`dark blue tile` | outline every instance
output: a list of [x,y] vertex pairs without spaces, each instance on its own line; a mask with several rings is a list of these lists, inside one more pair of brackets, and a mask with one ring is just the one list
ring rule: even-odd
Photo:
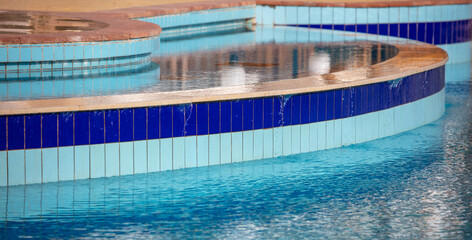
[[344,25],[340,24],[337,24],[333,25],[333,27],[334,30],[339,30],[344,31]]
[[162,108],[161,106],[160,117],[160,138],[171,138],[172,136],[172,106],[163,106]]
[[[357,107],[356,101],[358,96],[357,95],[357,88],[359,87],[351,87],[349,93],[350,91],[350,103],[349,107],[350,111],[349,115],[350,117],[355,116],[357,111],[356,110],[356,105]],[[360,96],[359,97],[360,99]]]
[[417,39],[418,41],[425,42],[426,40],[426,23],[418,23],[417,28],[417,36],[418,34]]
[[356,25],[357,27],[356,31],[360,33],[367,33],[367,24],[358,24]]
[[363,99],[363,87],[361,86],[357,86],[356,88],[355,86],[356,96],[355,101],[356,99],[355,105],[356,103],[355,110],[355,116],[363,114]]
[[350,98],[351,94],[350,93],[350,88],[347,88],[342,90],[342,118],[346,118],[350,116],[350,103],[351,105]]
[[73,117],[73,113],[67,112],[63,113],[59,113],[58,119],[59,121],[59,146],[73,146],[73,136],[74,138],[73,131],[74,130],[73,125],[74,118]]
[[379,28],[378,24],[368,24],[368,33],[371,34],[376,34],[377,36],[378,32],[378,28]]
[[309,105],[310,110],[309,111],[310,123],[313,123],[318,121],[318,107],[319,97],[319,93],[311,93],[310,96],[310,107]]
[[148,115],[147,121],[148,123],[148,134],[147,132],[148,139],[157,139],[159,138],[160,128],[160,108],[158,107],[150,107],[147,109]]
[[392,23],[394,24],[389,24],[389,36],[398,37],[399,35],[399,24],[397,23]]
[[104,114],[105,116],[105,142],[108,143],[112,143],[119,142],[119,110],[106,110]]
[[253,127],[254,117],[254,101],[251,99],[247,99],[243,100],[243,129],[244,131],[253,130],[254,126]]
[[433,44],[441,44],[441,22],[436,22],[434,23],[434,27],[433,34],[434,32],[433,40]]
[[333,120],[334,118],[335,104],[334,91],[331,90],[326,92],[326,120]]
[[142,140],[146,140],[147,138],[147,109],[145,108],[135,108],[134,111],[134,140],[137,141]]
[[388,24],[379,24],[379,35],[388,36],[389,28]]
[[6,126],[6,117],[4,116],[0,116],[0,151],[8,150],[7,149],[6,145],[7,141],[6,136],[7,136],[6,131],[7,127]]
[[231,103],[230,101],[226,101],[224,102],[220,102],[220,110],[221,116],[220,114],[221,119],[220,123],[221,127],[221,133],[226,133],[231,132]]
[[[177,105],[173,106],[173,124],[172,122],[173,130],[173,137],[180,137],[184,136],[185,116],[185,105]],[[208,127],[208,122],[206,124]]]
[[380,105],[379,107],[380,102],[379,87],[380,85],[377,83],[372,85],[372,99],[373,103],[372,106],[372,110],[373,112],[381,110],[380,109]]
[[[360,88],[361,95],[360,95],[362,99],[360,105],[361,103],[360,109],[361,107],[361,112],[360,110],[359,114],[363,114],[367,113],[368,105],[369,105],[368,98],[368,89],[366,85],[358,87]],[[360,106],[355,106],[358,107]]]
[[335,91],[334,92],[334,119],[340,119],[344,116],[342,116],[343,105],[342,97],[343,99],[343,91],[341,90],[337,90]]
[[56,147],[58,146],[58,132],[57,125],[58,119],[57,114],[42,114],[42,146],[43,148]]
[[273,122],[273,127],[279,127],[283,125],[283,113],[284,105],[283,107],[284,101],[284,97],[282,96],[278,96],[280,97],[274,97],[274,108],[273,113],[274,111]]
[[22,115],[18,116],[9,116],[8,119],[8,150],[15,150],[24,149],[24,117],[25,116]]
[[133,109],[121,109],[120,112],[120,142],[134,141],[133,140]]
[[356,25],[345,25],[345,31],[354,32],[356,31]]
[[209,134],[216,134],[220,133],[220,102],[210,102],[209,105]]
[[308,26],[311,28],[320,29],[321,27],[321,25],[317,24],[312,24]]
[[[292,108],[293,100],[292,96],[288,95],[280,98],[279,99],[281,104],[277,111],[274,110],[275,113],[274,118],[274,124],[275,122],[277,127],[281,125],[277,124],[281,119],[282,121],[282,125],[284,126],[288,126],[292,125]],[[274,107],[275,109],[275,104]],[[278,116],[280,117],[275,117]],[[281,117],[282,119],[279,118]]]
[[458,31],[457,32],[458,28],[459,25],[457,21],[456,21],[452,23],[452,29],[451,33],[452,31],[451,42],[449,43],[457,43]]
[[435,24],[433,23],[426,23],[426,38],[425,42],[431,44],[435,43],[434,42],[434,28]]
[[333,29],[333,25],[331,24],[323,24],[322,27],[322,29],[326,29],[331,30]]
[[448,25],[447,22],[441,22],[441,36],[439,45],[440,44],[446,44],[447,42]]
[[303,95],[293,95],[292,98],[292,125],[297,125],[301,123],[301,96]]
[[89,140],[90,140],[89,136],[90,130],[89,128],[90,124],[90,120],[89,118],[90,112],[78,112],[74,113],[74,145],[86,145],[90,143]]
[[264,115],[263,107],[263,99],[259,99],[254,99],[254,128],[255,130],[264,128],[263,127],[263,113]]
[[366,85],[365,87],[367,99],[367,106],[366,113],[369,113],[373,111],[373,86],[371,83],[370,85]]
[[408,38],[408,23],[400,23],[399,26],[399,36],[402,38]]
[[381,104],[381,109],[384,110],[389,108],[389,91],[390,93],[389,87],[389,83],[387,82],[382,82],[384,83],[380,83],[380,93],[381,101],[380,106]]
[[197,135],[207,135],[209,132],[209,104],[207,103],[198,103],[200,104],[196,104],[197,122]]
[[196,105],[194,104],[187,104],[185,110],[185,117],[186,119],[184,132],[185,134],[185,136],[195,136],[196,134],[196,123],[197,119],[196,110]]
[[327,93],[325,92],[320,92],[318,95],[318,101],[317,122],[324,121],[326,120],[327,106]]
[[302,94],[301,96],[300,94],[301,102],[301,110],[300,108],[301,116],[301,124],[306,124],[310,122],[310,95],[308,94]]
[[25,147],[26,149],[30,149],[41,148],[41,115],[33,114],[35,115],[26,115],[25,118]]
[[408,27],[409,33],[409,34],[408,38],[413,40],[417,40],[417,23],[410,23]]
[[242,127],[243,115],[242,110],[243,112],[243,107],[242,100],[235,100],[233,101],[232,102],[232,132],[237,132],[242,131]]
[[447,32],[447,37],[446,44],[454,43],[452,42],[453,36],[453,27],[455,22],[447,22],[447,28],[446,26]]
[[264,124],[264,128],[271,128],[273,127],[274,113],[274,98],[270,97],[266,98],[264,98],[264,114],[263,118]]
[[101,144],[105,142],[104,125],[104,115],[103,111],[95,111],[90,113],[90,143],[93,144]]

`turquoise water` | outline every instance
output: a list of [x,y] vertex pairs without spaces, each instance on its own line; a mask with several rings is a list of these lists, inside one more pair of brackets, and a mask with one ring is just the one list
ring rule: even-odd
[[379,239],[471,239],[472,235],[472,130],[470,64],[448,66],[448,83],[446,87],[446,113],[444,117],[433,123],[399,135],[352,146],[286,157],[217,166],[131,176],[4,188],[0,188],[0,239],[29,238],[83,238],[104,237],[124,239],[157,238],[171,239],[216,238],[240,239],[244,238],[263,239],[285,238],[336,239],[344,238]]

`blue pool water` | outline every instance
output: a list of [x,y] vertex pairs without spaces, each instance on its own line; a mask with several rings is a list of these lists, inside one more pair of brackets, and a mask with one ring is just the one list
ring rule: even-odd
[[466,239],[472,237],[472,132],[470,64],[447,66],[458,71],[448,74],[446,90],[447,107],[445,116],[432,124],[395,136],[348,147],[272,159],[216,166],[140,175],[68,182],[0,188],[0,239],[29,238],[81,238],[104,237],[124,239],[157,238],[171,239],[215,238],[242,239],[306,238],[419,239]]

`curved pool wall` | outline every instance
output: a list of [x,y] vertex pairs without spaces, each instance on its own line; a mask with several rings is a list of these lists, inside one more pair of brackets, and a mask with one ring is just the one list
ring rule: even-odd
[[[449,3],[444,6],[445,2],[437,2],[438,5],[422,6],[421,1],[411,6],[395,6],[401,4],[391,3],[384,3],[344,4],[331,3],[327,7],[317,3],[297,2],[286,2],[282,4],[263,0],[258,2],[256,13],[256,23],[264,25],[283,25],[336,30],[404,38],[436,45],[447,51],[449,55],[449,63],[471,62],[471,36],[472,6],[470,2],[464,1],[460,4]],[[402,5],[409,5],[408,2]]]
[[[438,119],[444,112],[444,66],[398,79],[361,86],[318,92],[270,97],[138,108],[0,116],[0,186],[6,186],[114,176],[219,164],[274,157],[343,146],[388,136],[415,128]],[[210,9],[205,21],[197,24],[188,24],[194,11],[188,11],[185,18],[179,18],[185,14],[166,15],[159,20],[164,27],[163,37],[167,33],[184,32],[206,31],[237,28],[255,18],[258,24],[271,24],[263,19],[275,19],[272,24],[293,25],[348,31],[372,33],[421,41],[422,31],[424,26],[424,41],[428,42],[432,29],[440,28],[439,38],[433,33],[432,42],[447,50],[453,62],[470,61],[470,18],[470,4],[373,8],[360,7],[268,6],[260,0],[257,6],[244,6],[241,15],[228,20],[224,17],[229,12]],[[36,70],[33,58],[50,67],[52,72],[67,66],[70,60],[74,71],[74,65],[100,69],[109,65],[109,60],[118,58],[118,67],[122,60],[128,65],[142,56],[148,58],[149,54],[134,51],[127,42],[117,45],[117,55],[101,42],[67,47],[64,43],[15,46],[0,48],[1,54],[9,57],[3,62],[6,79],[10,69],[20,77],[30,77],[19,73],[27,68],[28,75]],[[298,11],[319,11],[320,15],[298,14]],[[353,10],[355,14],[355,22],[345,21]],[[452,9],[460,10],[461,14],[442,14]],[[319,22],[312,21],[312,16],[323,16]],[[155,44],[135,44],[142,49]],[[31,64],[22,64],[22,59],[30,58]],[[383,16],[387,8],[389,13],[388,22]],[[344,21],[340,22],[339,14],[335,10],[343,13]],[[157,43],[159,38],[145,38]],[[290,17],[298,15],[304,20],[294,19]],[[147,21],[158,21],[147,16]],[[240,7],[232,7],[236,12]],[[134,60],[123,59],[129,56]]]

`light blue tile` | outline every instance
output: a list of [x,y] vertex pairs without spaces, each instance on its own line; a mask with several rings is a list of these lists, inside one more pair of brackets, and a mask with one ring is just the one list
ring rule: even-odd
[[59,150],[59,181],[73,180],[74,178],[74,148],[72,147],[60,147]]
[[105,167],[106,175],[107,177],[114,176],[119,176],[120,174],[120,148],[119,143],[112,143],[108,144],[105,144],[105,155],[106,157],[105,162],[106,166]]
[[301,152],[301,125],[293,125],[295,126],[291,126],[292,137],[291,142],[292,140],[292,147],[291,154],[297,154]]
[[324,7],[321,9],[322,19],[322,24],[333,24],[334,20],[334,8],[332,7]]
[[133,142],[123,142],[121,143],[120,144],[120,175],[127,175],[132,174],[134,173],[133,162],[133,156],[134,158],[133,149]]
[[254,131],[244,131],[243,134],[243,161],[253,160],[254,158]]
[[232,141],[231,133],[225,133],[220,135],[220,141],[221,147],[220,151],[221,155],[221,164],[230,163],[232,162],[231,156],[232,158],[231,147],[231,139]]
[[300,125],[300,150],[302,153],[309,152],[310,150],[310,125],[308,124],[302,124],[304,125]]
[[147,148],[147,141],[143,140],[145,141],[135,141],[134,144],[134,170],[135,174],[140,173],[144,173],[148,172],[147,165],[148,167]]
[[333,147],[340,147],[343,145],[342,142],[342,121],[341,119],[339,120],[334,120],[334,127],[333,144],[334,144]]
[[215,134],[213,135],[209,135],[209,165],[216,165],[220,164],[220,155],[221,157],[220,150],[220,136],[219,134]]
[[[28,62],[32,61],[32,54],[31,45],[20,45],[20,49],[21,59],[22,62]],[[5,59],[7,58],[3,58],[1,59]]]
[[57,61],[63,61],[64,59],[64,45],[62,44],[54,44],[54,60]]
[[[296,25],[298,24],[298,15],[297,10],[298,10],[296,6],[286,6],[285,9],[285,24]],[[279,7],[275,7],[277,8]],[[277,9],[276,10],[277,13]]]
[[371,24],[375,24],[379,23],[379,8],[368,8],[368,21],[367,23]]
[[297,30],[297,42],[300,43],[306,43],[310,41],[310,36],[309,32],[310,33],[308,29],[302,29],[300,28],[298,32]]
[[286,24],[286,17],[285,15],[286,11],[286,7],[284,6],[276,6],[274,12],[274,23],[277,24]]
[[46,149],[42,149],[42,154],[43,172],[42,179],[43,177],[43,182],[57,182],[58,180],[58,149],[56,148],[44,148]]
[[394,134],[394,124],[393,119],[394,121],[393,109],[386,109],[388,110],[379,111],[379,137],[383,137],[390,136]]
[[99,144],[95,145],[91,145],[90,148],[90,174],[91,178],[95,178],[104,177],[105,175],[105,146],[102,144]]
[[334,142],[334,121],[326,121],[326,148],[333,148],[335,147]]
[[379,8],[379,23],[389,23],[389,8]]
[[75,151],[75,168],[74,166],[75,172],[75,179],[86,179],[90,177],[89,168],[89,163],[90,151],[89,146],[75,146],[74,153]]
[[356,15],[357,13],[357,9],[355,8],[345,8],[345,14],[344,23],[347,24],[356,24],[357,19]]
[[6,46],[4,45],[5,46],[0,46],[0,59],[7,59],[8,57],[8,51]]
[[5,151],[0,151],[0,186],[7,186],[8,177],[7,168],[7,152]]
[[52,44],[43,44],[43,61],[53,61],[54,59],[54,45]]
[[266,158],[270,158],[274,157],[273,146],[274,136],[273,129],[265,129],[263,130],[264,136],[264,141],[263,139],[264,146],[264,150],[263,157]]
[[356,11],[356,23],[359,24],[366,24],[368,21],[368,9],[366,8],[357,8]]
[[356,133],[356,143],[361,143],[366,141],[366,132],[368,127],[366,123],[367,123],[366,115],[360,115],[355,117],[356,121],[355,123]]
[[170,138],[166,138],[168,139],[161,139],[160,142],[160,152],[161,168],[160,166],[161,171],[173,170],[172,169],[172,153],[173,155],[172,148],[172,139]]
[[148,171],[151,172],[156,172],[160,171],[160,145],[159,141],[161,140],[148,140],[148,150],[147,148],[148,154],[147,152],[148,160]]
[[[405,121],[406,121],[405,117],[407,117],[405,113],[405,109],[403,105],[398,107],[393,108],[394,114],[394,123],[395,133],[399,133],[404,131],[406,130],[406,126]],[[429,111],[428,112],[429,114]]]
[[409,21],[409,7],[400,7],[399,10],[399,22],[402,23],[408,23]]
[[[457,14],[460,13],[455,7],[457,5],[441,5],[441,17],[440,21],[450,21],[457,20]],[[470,16],[469,14],[469,18],[470,20]]]
[[317,142],[318,150],[321,150],[326,149],[326,140],[327,142],[326,135],[326,122],[321,122],[319,123],[318,124],[318,129]]
[[173,169],[180,169],[185,167],[185,157],[184,153],[185,149],[185,142],[183,137],[179,137],[177,138],[173,138],[173,149],[172,147],[173,155]]
[[[333,24],[345,24],[345,9],[347,8],[341,7],[334,7],[333,10]],[[355,15],[351,15],[350,18],[353,16]]]
[[321,7],[310,7],[310,24],[321,24],[322,22]]
[[241,162],[243,159],[243,137],[242,132],[233,132],[232,135],[232,149],[231,147],[232,162]]
[[300,25],[308,25],[310,22],[310,9],[309,7],[299,6],[298,9],[298,18],[297,23]]
[[41,45],[33,45],[31,49],[32,51],[32,61],[42,61],[42,58],[43,54]]
[[311,123],[313,124],[309,124],[309,149],[310,151],[314,151],[318,150],[318,123]]
[[378,112],[374,112],[372,113],[366,114],[368,118],[367,124],[367,128],[366,132],[368,135],[366,136],[366,140],[371,140],[378,139],[379,137],[379,116]]
[[282,156],[284,153],[284,148],[283,150],[284,144],[284,133],[282,127],[278,127],[273,129],[273,157],[275,157]]
[[409,10],[409,22],[412,23],[418,22],[418,18],[419,8],[417,7],[410,7]]
[[264,156],[264,135],[263,131],[265,130],[255,130],[254,133],[254,159],[262,159]]
[[20,60],[20,49],[18,45],[9,45],[8,48],[8,62],[19,62]]
[[[291,126],[287,126],[283,127],[274,129],[274,155],[277,156],[283,155],[286,156],[292,154],[292,131]],[[282,133],[282,146],[275,144],[278,142],[279,134],[277,134],[278,130]],[[282,153],[280,155],[280,150],[276,150],[278,149],[282,149]]]
[[389,23],[399,23],[399,21],[400,9],[397,7],[390,7],[389,10]]
[[436,21],[441,21],[442,19],[442,7],[441,5],[437,5],[433,7],[433,19],[436,23]]
[[186,137],[184,138],[185,144],[185,168],[194,167],[198,166],[197,165],[197,137],[195,136],[191,136],[193,137]]
[[42,175],[41,170],[42,169],[41,162],[41,149],[34,149],[30,150],[26,150],[25,152],[26,156],[26,184],[41,183],[42,179]]

